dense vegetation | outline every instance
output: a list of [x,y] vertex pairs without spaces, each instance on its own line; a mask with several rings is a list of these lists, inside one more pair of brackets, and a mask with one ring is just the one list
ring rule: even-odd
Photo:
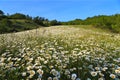
[[76,19],[71,21],[65,22],[60,22],[56,20],[53,20],[51,21],[43,17],[35,16],[37,17],[31,17],[31,16],[19,13],[17,13],[10,15],[9,14],[5,15],[4,14],[4,13],[1,9],[0,12],[0,33],[12,32],[16,32],[20,31],[33,29],[37,28],[41,26],[48,27],[46,26],[61,25],[92,25],[97,28],[107,29],[113,32],[118,33],[120,32],[120,22],[119,24],[120,18],[120,14],[110,15],[109,16],[105,15],[100,15],[92,17],[89,17],[84,20],[80,19]]
[[51,26],[55,25],[59,25],[61,23],[59,21],[55,20],[50,21],[47,19],[43,17],[38,17],[40,16],[34,17],[34,18],[28,15],[23,14],[19,13],[16,13],[11,15],[7,14],[6,16],[2,10],[0,10],[0,33],[1,33],[16,32],[26,30],[34,29],[42,26],[43,27]]
[[108,29],[112,31],[113,32],[118,32],[116,33],[120,32],[120,14],[116,14],[114,15],[107,16],[105,15],[101,15],[92,17],[88,17],[88,18],[84,20],[80,19],[76,19],[71,21],[65,22],[64,22],[61,24],[68,25],[93,25],[95,27],[104,29]]
[[83,28],[86,26],[77,26],[79,27],[71,26],[54,26],[56,27],[43,28],[37,29],[37,33],[36,34],[36,30],[31,30],[26,32],[26,31],[18,33],[6,34],[0,35],[0,80],[120,80],[120,34],[117,34],[109,33],[102,31],[98,31],[100,30],[96,28],[94,28],[98,30],[91,29],[90,25],[85,27],[87,28]]

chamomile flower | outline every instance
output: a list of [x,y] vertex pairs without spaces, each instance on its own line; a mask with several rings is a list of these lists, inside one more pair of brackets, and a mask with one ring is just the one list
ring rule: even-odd
[[114,74],[110,74],[110,77],[113,79],[117,78],[116,77],[116,75]]
[[97,72],[93,71],[92,70],[91,74],[93,77],[97,76]]

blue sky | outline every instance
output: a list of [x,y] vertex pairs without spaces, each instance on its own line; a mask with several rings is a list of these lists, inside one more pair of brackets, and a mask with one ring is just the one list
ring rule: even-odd
[[97,15],[110,15],[118,13],[120,13],[120,0],[0,0],[0,9],[4,11],[6,13],[12,14],[15,13],[20,13],[29,14],[31,16],[36,17],[34,16],[39,16],[47,18],[51,20],[56,19],[60,21],[66,21],[76,19],[76,18],[85,19],[85,18]]

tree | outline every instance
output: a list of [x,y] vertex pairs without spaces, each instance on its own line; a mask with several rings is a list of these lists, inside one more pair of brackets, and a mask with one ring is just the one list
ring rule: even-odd
[[26,15],[26,19],[28,20],[32,20],[32,17],[28,15]]
[[3,16],[4,14],[4,13],[1,9],[0,11],[0,16]]
[[34,18],[33,21],[39,25],[43,25],[42,26],[44,25],[43,22],[44,19],[41,17],[38,16]]
[[4,18],[6,18],[6,16],[5,16],[3,11],[1,9],[0,11],[0,20]]
[[60,25],[62,23],[56,20],[52,20],[50,23],[51,26],[58,25]]

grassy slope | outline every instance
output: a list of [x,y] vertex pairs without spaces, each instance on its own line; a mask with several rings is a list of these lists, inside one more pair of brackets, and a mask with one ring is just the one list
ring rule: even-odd
[[[67,26],[59,26],[44,28],[40,28],[32,30],[19,32],[17,33],[13,33],[1,35],[2,36],[1,39],[2,42],[0,43],[2,43],[6,42],[5,43],[10,41],[10,42],[14,40],[22,41],[24,39],[26,42],[26,39],[30,38],[31,39],[42,38],[40,37],[48,39],[56,37],[57,39],[61,38],[60,39],[66,40],[67,43],[71,43],[68,41],[68,39],[71,41],[73,41],[72,43],[74,43],[74,41],[78,41],[76,40],[82,39],[86,40],[93,39],[95,41],[99,42],[99,41],[101,42],[102,40],[108,43],[112,44],[116,46],[120,46],[120,41],[119,43],[120,37],[120,35],[119,34],[115,34],[108,31],[92,27],[93,26],[85,25],[87,26],[83,25],[78,25],[74,26],[71,25]],[[2,45],[4,44],[0,44]]]
[[[30,74],[28,69],[27,71],[28,66],[32,66],[37,63],[37,60],[39,64],[34,66],[38,67],[36,66],[43,66],[42,70],[44,71],[43,78],[46,80],[50,76],[53,74],[49,72],[53,69],[51,68],[53,68],[61,74],[60,80],[71,80],[70,78],[66,77],[68,75],[63,74],[66,70],[66,69],[70,70],[70,76],[73,73],[77,74],[77,76],[83,80],[87,80],[85,79],[90,78],[93,80],[99,80],[97,79],[101,77],[99,76],[93,77],[91,74],[92,71],[96,71],[94,67],[101,67],[103,70],[106,64],[108,69],[105,73],[101,70],[100,70],[103,75],[104,73],[105,79],[106,80],[112,80],[114,79],[110,78],[110,74],[115,74],[117,77],[117,73],[116,75],[114,71],[118,68],[115,66],[120,66],[119,62],[113,60],[117,60],[119,58],[120,54],[119,55],[120,49],[120,35],[111,33],[108,31],[103,31],[99,29],[94,28],[91,26],[51,26],[53,27],[35,29],[33,30],[15,33],[7,34],[0,35],[0,50],[0,58],[4,58],[6,59],[2,61],[6,64],[7,64],[13,61],[11,59],[7,61],[7,59],[11,56],[12,58],[15,57],[21,60],[16,62],[12,64],[14,65],[19,65],[15,67],[19,70],[12,71],[8,64],[8,66],[1,66],[0,71],[0,73],[4,75],[9,71],[9,76],[6,77],[9,79],[18,79],[18,76],[21,80],[22,76],[20,77],[22,72],[26,72]],[[30,70],[35,70],[36,74],[32,77],[35,78],[33,79],[38,78],[34,76],[38,76],[36,69],[32,69]],[[87,67],[93,64],[93,68],[91,70]],[[40,59],[42,58],[42,60],[38,60],[38,57],[42,57]],[[72,71],[73,68],[76,68],[77,70]],[[28,76],[23,77],[25,79],[28,78],[29,74]],[[3,76],[1,77],[0,78],[1,80],[5,77]],[[49,55],[48,59],[45,57]],[[47,61],[47,63],[46,64],[43,62]],[[25,58],[23,58],[19,56],[23,56]],[[33,59],[31,63],[31,58]],[[15,74],[17,72],[20,74]],[[58,56],[57,58],[54,56]],[[113,65],[112,67],[109,65]],[[61,68],[62,65],[62,70]]]

